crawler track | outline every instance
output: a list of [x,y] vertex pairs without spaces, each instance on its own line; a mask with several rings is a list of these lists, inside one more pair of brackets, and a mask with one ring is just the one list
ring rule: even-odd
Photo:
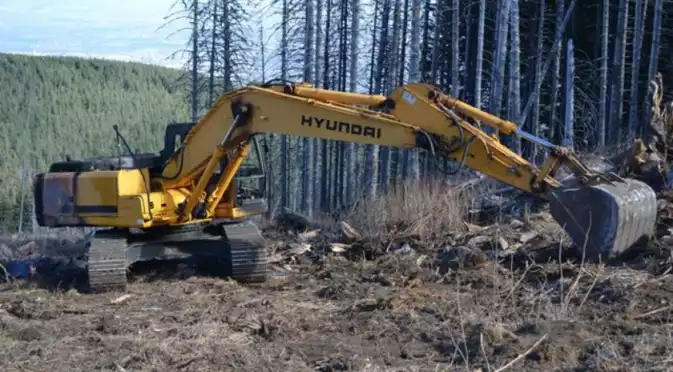
[[126,270],[128,265],[126,254],[126,241],[123,237],[115,236],[111,234],[101,234],[101,236],[95,236],[91,241],[88,254],[88,277],[89,291],[94,292],[103,292],[119,290],[123,290],[126,288],[127,280]]
[[219,265],[217,272],[224,276],[241,282],[258,283],[266,280],[268,272],[266,242],[259,230],[252,222],[245,221],[234,224],[221,225],[220,234],[210,234],[192,229],[169,234],[153,235],[150,239],[130,240],[110,230],[96,232],[89,245],[88,262],[88,287],[90,292],[122,291],[126,289],[127,281],[127,267],[136,262],[154,260],[186,258],[192,256],[203,257]]
[[268,271],[268,260],[266,246],[266,242],[259,230],[253,223],[247,221],[242,223],[223,226],[229,243],[227,249],[231,264],[229,268],[232,278],[244,282],[262,282],[266,280]]

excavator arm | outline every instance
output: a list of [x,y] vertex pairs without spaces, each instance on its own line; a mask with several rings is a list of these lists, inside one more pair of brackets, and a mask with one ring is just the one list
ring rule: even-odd
[[[199,121],[186,138],[183,145],[166,163],[159,178],[162,189],[186,188],[191,191],[177,214],[179,222],[187,223],[191,220],[218,218],[216,208],[248,150],[248,142],[252,136],[263,133],[286,134],[401,148],[421,148],[438,157],[446,158],[521,190],[552,202],[552,214],[577,244],[596,252],[604,253],[624,250],[654,230],[656,200],[651,187],[634,180],[623,180],[615,175],[594,172],[572,152],[523,131],[513,123],[499,118],[447,95],[429,84],[410,84],[399,88],[389,96],[360,94],[318,89],[305,84],[281,84],[261,86],[249,86],[234,90],[222,96],[207,114]],[[550,154],[540,169],[467,120],[473,120],[490,126],[505,134],[520,136],[548,149]],[[554,178],[560,168],[565,164],[574,176],[574,184],[570,189]],[[222,160],[227,164],[212,192],[206,195],[206,188]]]

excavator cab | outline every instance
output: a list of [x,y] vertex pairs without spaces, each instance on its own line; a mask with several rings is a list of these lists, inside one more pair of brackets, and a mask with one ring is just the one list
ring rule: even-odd
[[164,137],[164,147],[161,152],[162,163],[164,162],[182,146],[185,138],[189,132],[196,123],[194,122],[187,122],[185,123],[171,123],[166,126]]
[[[232,212],[232,218],[234,214],[253,215],[263,213],[267,207],[267,191],[266,182],[267,178],[264,159],[257,136],[252,136],[250,143],[250,149],[248,155],[244,160],[226,192],[221,204],[228,204],[238,209],[239,213]],[[164,147],[160,154],[160,164],[163,165],[183,144],[186,137],[196,122],[187,122],[185,123],[171,123],[166,126],[164,138]],[[222,162],[206,191],[210,192],[226,166],[226,162]],[[160,173],[161,168],[156,166],[156,171]]]

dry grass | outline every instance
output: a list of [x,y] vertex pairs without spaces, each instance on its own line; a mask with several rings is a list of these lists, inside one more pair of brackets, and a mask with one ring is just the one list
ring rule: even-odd
[[435,241],[442,240],[442,236],[464,230],[464,222],[472,206],[473,196],[489,191],[483,186],[461,188],[447,184],[445,180],[437,179],[433,180],[411,181],[392,188],[389,192],[373,199],[361,202],[356,208],[346,215],[346,220],[361,230],[366,237],[387,238],[394,236],[417,236],[421,242],[430,245]]

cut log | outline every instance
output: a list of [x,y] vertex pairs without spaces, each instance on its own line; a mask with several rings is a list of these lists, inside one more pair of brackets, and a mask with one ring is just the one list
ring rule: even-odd
[[347,239],[353,241],[359,241],[363,239],[362,234],[354,228],[344,221],[341,221],[339,224],[342,232]]
[[318,229],[322,228],[321,224],[314,221],[300,213],[284,208],[282,213],[279,214],[274,220],[276,225],[280,228],[287,231],[291,230],[299,232],[306,232],[307,230]]

